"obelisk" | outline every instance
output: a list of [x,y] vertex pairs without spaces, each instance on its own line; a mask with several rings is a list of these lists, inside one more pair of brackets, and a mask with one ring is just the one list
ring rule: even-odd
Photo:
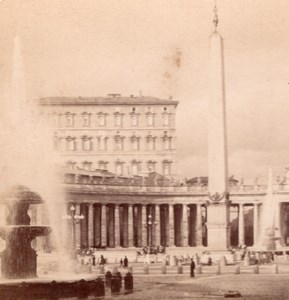
[[208,247],[212,249],[218,249],[222,250],[227,249],[230,245],[229,207],[228,181],[227,162],[226,120],[225,101],[225,83],[224,68],[223,45],[223,39],[217,30],[218,22],[217,10],[215,5],[214,27],[214,31],[210,37],[210,94],[208,124],[208,158],[209,180],[208,194],[209,200],[207,210],[207,225]]

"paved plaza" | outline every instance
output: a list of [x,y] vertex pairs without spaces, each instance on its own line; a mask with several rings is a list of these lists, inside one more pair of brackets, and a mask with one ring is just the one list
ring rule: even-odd
[[[145,262],[129,262],[129,267],[132,267],[134,279],[134,289],[133,293],[125,293],[123,287],[121,292],[118,296],[112,295],[110,289],[107,289],[105,299],[220,299],[224,298],[225,293],[229,291],[239,291],[242,295],[242,299],[289,299],[289,263],[286,256],[278,257],[277,261],[272,263],[259,265],[259,274],[253,274],[257,265],[244,266],[243,262],[238,262],[240,269],[240,274],[235,274],[236,269],[236,265],[221,266],[221,274],[216,275],[217,265],[202,266],[202,274],[195,274],[195,278],[190,278],[190,268],[189,263],[184,263],[183,268],[183,274],[178,274],[178,266],[166,266],[166,274],[162,274],[162,262],[153,263],[149,264],[149,274],[144,273]],[[89,273],[90,266],[82,266],[79,270],[78,279],[83,278],[104,277],[99,266],[91,267],[91,273]],[[110,258],[111,262],[105,265],[105,272],[112,271],[117,267],[123,278],[129,269],[121,267]],[[49,272],[46,274],[38,274],[49,280],[56,275],[54,272]],[[278,274],[273,273],[278,265]],[[104,257],[107,252],[103,251]],[[64,274],[63,278],[67,279]]]
[[[263,265],[259,266],[259,274],[253,274],[254,266],[245,267],[241,265],[241,275],[234,274],[235,266],[226,266],[221,268],[222,275],[216,275],[216,266],[205,266],[202,270],[202,274],[196,274],[196,278],[190,278],[189,266],[183,266],[183,274],[177,274],[177,267],[167,267],[167,274],[161,275],[161,264],[154,265],[150,265],[150,274],[144,274],[142,264],[133,264],[134,280],[134,292],[130,295],[120,295],[117,299],[215,299],[224,298],[224,294],[230,290],[238,290],[243,295],[242,299],[289,299],[289,288],[288,284],[289,276],[289,262],[278,263],[279,270],[279,274],[272,274],[273,264]],[[108,290],[106,298],[111,299],[116,297],[110,296],[110,292]],[[119,268],[119,271],[124,275],[126,270]]]

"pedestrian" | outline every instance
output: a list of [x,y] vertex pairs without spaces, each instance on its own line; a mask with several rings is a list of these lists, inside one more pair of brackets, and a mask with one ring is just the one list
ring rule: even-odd
[[96,260],[95,255],[92,255],[92,265],[95,266],[95,264]]
[[103,256],[104,255],[101,255],[100,260],[100,265],[104,265],[105,264],[105,260]]
[[190,270],[190,275],[191,277],[195,277],[194,271],[195,269],[195,263],[193,259],[191,259]]
[[121,257],[120,262],[120,267],[123,267],[123,259]]
[[127,268],[128,266],[128,260],[126,256],[125,257],[123,263],[124,263],[124,267]]

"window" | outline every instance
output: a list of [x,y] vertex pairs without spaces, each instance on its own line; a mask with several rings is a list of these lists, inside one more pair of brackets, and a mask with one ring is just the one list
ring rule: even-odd
[[131,163],[131,171],[132,175],[138,175],[140,172],[140,162],[135,160],[134,159]]
[[117,134],[114,139],[115,139],[115,149],[116,151],[120,151],[124,150],[124,137],[119,135],[119,133],[117,133]]
[[106,119],[107,115],[104,113],[100,112],[99,114],[98,112],[98,126],[103,127],[107,126],[106,125]]
[[169,126],[170,124],[170,114],[166,113],[163,113],[163,126]]
[[170,175],[171,173],[171,163],[173,162],[166,160],[164,160],[163,163],[163,175]]
[[122,127],[122,123],[123,115],[118,112],[117,111],[114,115],[114,120],[116,128],[117,127]]
[[82,150],[85,151],[91,151],[92,149],[92,138],[87,136],[83,136],[82,139]]
[[138,126],[138,114],[132,113],[131,116],[131,126],[136,127]]
[[74,114],[73,114],[69,112],[68,111],[65,115],[65,126],[68,127],[73,127],[74,125]]
[[166,150],[170,150],[171,148],[171,139],[173,139],[169,136],[168,136],[166,131],[165,130],[163,137],[162,136],[163,142],[163,149]]
[[70,136],[66,138],[66,150],[69,151],[75,151],[76,149],[76,141],[75,137],[72,137]]
[[98,165],[99,167],[99,169],[103,170],[107,170],[107,168],[108,162],[106,161],[99,161]]
[[55,133],[53,142],[54,150],[61,150],[61,139],[62,138],[58,137]]
[[52,116],[52,125],[56,127],[60,127],[61,125],[61,116],[62,116],[61,114],[56,112],[57,113],[53,113]]
[[91,118],[91,114],[90,114],[86,112],[82,113],[82,127],[90,127]]
[[131,146],[132,150],[136,151],[139,150],[140,142],[140,137],[138,137],[134,135],[131,137]]
[[67,161],[66,163],[66,167],[70,170],[75,170],[76,168],[76,162],[72,161]]
[[155,150],[155,145],[156,137],[151,136],[153,135],[148,135],[146,139],[147,139],[147,149],[150,150]]
[[98,139],[98,150],[102,151],[106,151],[107,149],[107,142],[108,138],[107,137],[99,136]]
[[118,161],[115,163],[116,173],[118,175],[123,175],[123,168],[124,162]]
[[151,160],[147,162],[147,169],[149,173],[151,172],[155,172],[155,168],[156,162],[155,161],[151,161]]
[[92,162],[86,161],[85,160],[82,164],[82,168],[87,171],[91,171],[92,167]]
[[154,114],[149,112],[149,114],[148,112],[146,116],[147,118],[147,126],[154,126]]

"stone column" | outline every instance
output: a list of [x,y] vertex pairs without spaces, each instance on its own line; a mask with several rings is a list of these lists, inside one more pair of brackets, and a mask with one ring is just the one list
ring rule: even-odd
[[188,245],[188,219],[187,210],[188,206],[185,204],[183,205],[182,206],[182,234],[183,240],[182,242],[184,247],[187,247]]
[[254,203],[254,245],[257,245],[258,241],[258,226],[259,222],[258,217],[258,204],[256,203]]
[[281,204],[280,202],[276,202],[275,206],[275,210],[274,223],[276,231],[275,232],[276,236],[278,236],[282,239],[276,241],[277,248],[282,246],[284,240],[282,235],[281,226]]
[[114,206],[115,211],[113,212],[115,212],[114,225],[115,226],[114,230],[115,240],[115,247],[120,247],[120,226],[119,209],[119,204],[115,204],[115,208]]
[[161,242],[161,230],[160,225],[161,227],[160,220],[160,206],[161,205],[157,204],[155,206],[155,223],[156,221],[155,228],[155,246],[159,246]]
[[244,226],[244,206],[243,204],[239,204],[239,210],[238,227],[238,241],[239,245],[243,245],[244,247],[245,243]]
[[[80,248],[81,246],[81,226],[80,222],[77,222],[75,225],[75,244],[76,248]],[[76,215],[80,215],[81,214],[80,211],[80,204],[74,204],[75,208],[75,213]]]
[[132,247],[134,246],[133,227],[133,206],[134,205],[130,204],[128,206],[128,247]]
[[174,247],[175,245],[174,228],[174,206],[171,204],[169,204],[169,217],[168,215],[169,219],[169,247]]
[[94,209],[93,204],[89,204],[88,219],[88,243],[89,247],[93,247],[94,245]]
[[107,220],[106,215],[107,217],[106,210],[106,205],[104,204],[102,204],[101,209],[101,245],[103,246],[107,246]]
[[275,227],[279,232],[280,234],[280,219],[281,221],[280,216],[280,203],[278,202],[276,202],[275,211]]
[[142,205],[142,244],[143,246],[147,246],[148,245],[147,240],[147,229],[145,225],[147,225],[147,220],[146,205]]
[[202,205],[198,204],[195,206],[197,207],[196,212],[196,245],[197,247],[201,247],[203,244],[203,240],[202,223],[202,213],[201,206]]
[[[6,223],[6,217],[7,217],[5,212],[6,210],[6,205],[2,204],[2,206],[0,203],[0,226],[4,226]],[[6,244],[5,240],[4,240],[0,238],[0,249],[4,249]],[[67,224],[67,222],[64,222],[64,224]],[[66,219],[65,221],[67,221]],[[41,222],[40,224],[42,224]]]

